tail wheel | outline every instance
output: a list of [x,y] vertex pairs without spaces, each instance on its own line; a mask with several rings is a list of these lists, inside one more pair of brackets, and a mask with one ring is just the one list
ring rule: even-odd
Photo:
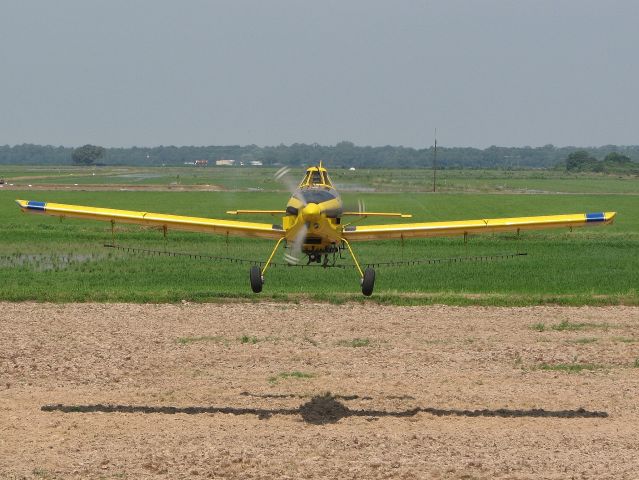
[[366,268],[365,272],[363,277],[361,286],[363,295],[368,296],[372,294],[374,288],[375,276],[375,270],[371,268]]
[[263,281],[261,269],[259,266],[252,266],[250,270],[250,282],[253,293],[261,293],[263,285]]

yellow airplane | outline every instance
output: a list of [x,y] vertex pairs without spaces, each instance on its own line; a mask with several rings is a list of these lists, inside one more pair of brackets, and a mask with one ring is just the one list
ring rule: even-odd
[[276,243],[264,267],[252,266],[250,270],[250,282],[253,292],[258,293],[262,291],[264,276],[279,246],[284,242],[289,252],[284,255],[288,263],[297,263],[301,254],[308,256],[308,263],[315,262],[328,265],[329,257],[347,249],[359,274],[362,292],[366,296],[372,295],[375,279],[375,271],[371,268],[362,269],[350,244],[359,241],[435,237],[538,229],[606,225],[613,222],[616,212],[581,213],[577,214],[417,223],[403,223],[372,225],[355,225],[342,222],[343,218],[349,216],[411,218],[410,214],[382,212],[345,211],[341,198],[331,182],[327,171],[321,163],[317,166],[308,168],[303,180],[293,191],[285,210],[237,210],[226,212],[233,215],[246,214],[283,214],[282,224],[260,223],[173,215],[24,200],[15,200],[22,211],[62,217],[89,219],[120,223],[128,223],[159,227],[166,231],[170,229],[209,233],[230,236],[254,237],[275,240]]

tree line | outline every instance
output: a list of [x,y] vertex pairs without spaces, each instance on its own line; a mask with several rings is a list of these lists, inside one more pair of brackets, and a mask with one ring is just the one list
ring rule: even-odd
[[[75,164],[135,165],[144,166],[172,166],[203,159],[213,162],[220,159],[231,159],[247,164],[252,161],[261,161],[265,166],[276,165],[303,166],[323,161],[333,168],[431,168],[435,151],[432,147],[420,149],[398,146],[385,146],[379,147],[361,146],[345,141],[332,146],[313,144],[296,144],[260,147],[256,145],[236,146],[162,146],[151,147],[104,148],[91,145],[75,148],[59,146],[26,144],[11,146],[0,146],[0,164],[51,165],[72,164],[75,155]],[[590,159],[603,159],[613,152],[629,159],[632,164],[639,162],[639,146],[621,146],[609,145],[598,147],[583,148],[546,145],[542,147],[503,147],[493,146],[483,149],[468,147],[437,147],[437,168],[488,168],[511,169],[540,168],[567,168],[568,157],[576,152],[585,152]],[[79,155],[82,151],[89,156]]]
[[578,150],[568,155],[566,161],[558,165],[560,167],[564,166],[567,171],[582,172],[613,173],[628,173],[639,174],[639,163],[631,160],[629,156],[620,153],[615,151],[607,154],[601,161],[584,150]]

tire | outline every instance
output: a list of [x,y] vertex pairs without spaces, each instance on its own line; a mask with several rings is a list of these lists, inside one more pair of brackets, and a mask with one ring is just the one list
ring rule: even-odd
[[253,293],[259,293],[262,291],[263,281],[261,273],[261,268],[258,266],[252,266],[250,270],[250,282]]
[[362,282],[361,286],[362,288],[362,292],[364,296],[369,296],[373,293],[375,278],[375,270],[371,268],[366,268]]

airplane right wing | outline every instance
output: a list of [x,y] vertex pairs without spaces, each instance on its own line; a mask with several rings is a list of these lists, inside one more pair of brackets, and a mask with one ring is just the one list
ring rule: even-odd
[[617,212],[599,212],[562,215],[519,217],[438,222],[373,225],[356,225],[345,226],[342,233],[344,239],[350,242],[359,241],[410,238],[422,238],[440,236],[448,236],[539,229],[604,225],[612,223]]

